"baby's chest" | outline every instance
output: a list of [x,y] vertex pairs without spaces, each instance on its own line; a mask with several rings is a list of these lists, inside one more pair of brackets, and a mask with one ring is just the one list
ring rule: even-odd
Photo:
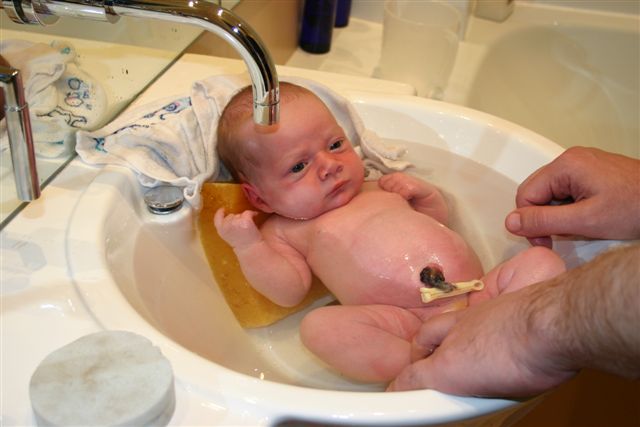
[[324,214],[313,221],[312,226],[316,231],[333,230],[340,230],[347,238],[364,228],[384,222],[395,223],[407,215],[420,214],[413,209],[406,200],[397,194],[378,190],[376,191],[366,191],[359,194],[347,204]]
[[310,263],[325,268],[333,268],[340,259],[352,265],[351,269],[359,273],[364,270],[377,273],[384,276],[393,274],[401,266],[420,264],[432,258],[434,254],[447,252],[452,242],[453,233],[433,219],[406,206],[400,206],[375,211],[373,215],[348,215],[342,218],[335,216],[319,223],[311,229],[307,241],[307,257]]

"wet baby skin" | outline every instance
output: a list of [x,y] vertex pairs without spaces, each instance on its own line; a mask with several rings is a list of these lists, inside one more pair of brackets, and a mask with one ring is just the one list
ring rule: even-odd
[[[448,209],[444,198],[435,186],[409,174],[391,173],[374,182],[364,182],[364,167],[342,130],[325,106],[316,98],[309,96],[295,99],[281,106],[282,119],[277,129],[261,133],[249,122],[239,129],[244,141],[260,152],[258,165],[243,186],[246,196],[256,208],[272,214],[259,230],[253,222],[251,210],[237,215],[225,215],[223,211],[216,212],[215,224],[220,235],[234,248],[244,274],[255,289],[277,304],[291,306],[301,301],[310,287],[312,272],[319,277],[341,304],[317,309],[307,315],[301,324],[301,339],[313,353],[345,375],[361,381],[384,382],[393,379],[410,361],[411,341],[424,319],[445,310],[458,309],[498,294],[545,279],[564,270],[563,263],[550,251],[541,248],[525,251],[485,275],[474,252],[459,235],[447,227]],[[420,273],[427,265],[440,268],[449,282],[483,278],[485,289],[472,295],[463,295],[423,304],[420,295]]]

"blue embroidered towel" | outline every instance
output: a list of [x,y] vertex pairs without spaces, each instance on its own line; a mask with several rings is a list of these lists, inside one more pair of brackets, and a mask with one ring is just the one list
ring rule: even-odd
[[[12,67],[20,70],[22,74],[26,101],[29,106],[32,129],[34,136],[36,153],[40,156],[51,158],[66,156],[72,152],[76,129],[94,129],[104,124],[107,110],[107,98],[102,86],[82,70],[78,62],[75,49],[68,43],[53,41],[50,45],[22,40],[9,39],[0,42],[0,53]],[[9,145],[4,118],[0,127],[0,145],[3,151]]]

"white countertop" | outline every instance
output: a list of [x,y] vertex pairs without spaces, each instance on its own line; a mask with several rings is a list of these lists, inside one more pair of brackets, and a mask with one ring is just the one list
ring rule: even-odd
[[79,197],[84,189],[99,171],[75,160],[44,190],[41,198],[31,203],[3,229],[0,235],[0,275],[1,287],[0,348],[2,353],[1,370],[1,408],[3,425],[34,425],[28,393],[29,381],[32,373],[43,358],[52,351],[65,344],[86,334],[97,331],[98,327],[83,304],[68,275],[65,247],[65,234],[68,220]]
[[[51,352],[70,342],[87,334],[99,331],[101,327],[87,309],[70,276],[65,242],[70,219],[77,203],[84,191],[102,168],[84,165],[77,157],[44,189],[40,198],[31,203],[0,232],[0,272],[1,290],[0,333],[1,362],[0,425],[34,425],[35,421],[31,409],[28,391],[30,378],[38,364]],[[176,94],[185,93],[193,81],[215,74],[227,74],[245,71],[242,61],[186,54],[135,102],[134,106],[171,95],[166,88],[172,87]],[[211,404],[176,377],[176,409],[170,425],[218,424],[253,425],[264,421],[257,418],[260,414],[230,413],[225,407]],[[278,69],[281,75],[291,74],[314,79],[326,84],[339,92],[371,90],[371,81],[367,79],[341,76],[339,83],[332,74],[282,67]],[[412,89],[406,85],[376,80],[374,91],[409,95]]]
[[[327,54],[311,54],[298,48],[287,62],[288,66],[322,71],[361,77],[373,77],[377,75],[381,55],[383,35],[383,23],[351,17],[348,27],[342,28],[334,28],[331,49]],[[481,45],[461,41],[458,48],[457,61],[451,74],[444,97],[444,101],[465,105],[466,95],[470,89],[468,76],[474,72],[478,65],[485,48]]]

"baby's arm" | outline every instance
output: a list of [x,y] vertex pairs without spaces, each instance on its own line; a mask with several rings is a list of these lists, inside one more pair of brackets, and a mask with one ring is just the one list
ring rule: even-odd
[[287,307],[294,306],[303,300],[311,285],[311,273],[306,262],[299,252],[284,242],[280,241],[271,230],[267,229],[264,234],[258,229],[253,220],[257,212],[247,210],[240,214],[234,214],[224,215],[224,209],[220,208],[214,216],[214,223],[219,234],[233,249],[239,261],[242,271],[252,287],[276,304]]
[[407,200],[415,210],[430,216],[444,225],[448,225],[448,208],[445,199],[439,190],[433,185],[413,176],[399,172],[395,172],[381,177],[378,181],[379,187],[386,191],[397,193]]

